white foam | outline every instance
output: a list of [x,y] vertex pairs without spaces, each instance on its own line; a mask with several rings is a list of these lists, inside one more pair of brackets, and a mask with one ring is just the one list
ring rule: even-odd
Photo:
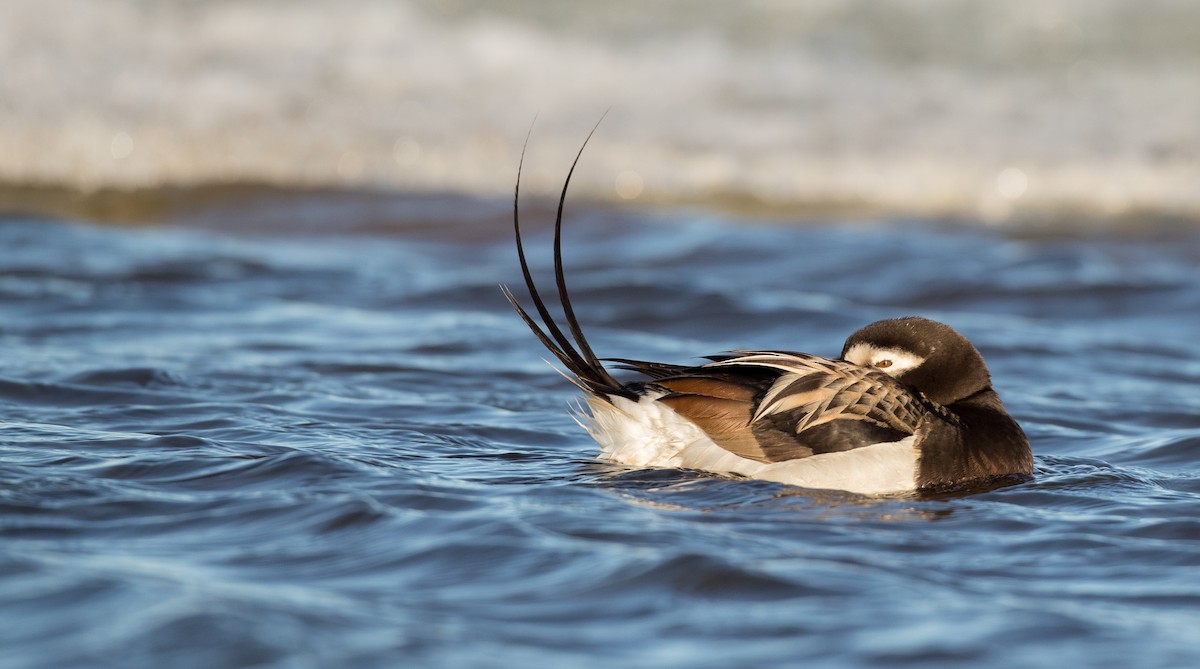
[[0,5],[0,105],[0,181],[129,186],[251,179],[291,184],[348,184],[503,195],[510,192],[520,143],[534,114],[540,117],[527,161],[529,193],[556,189],[583,135],[606,108],[614,108],[576,177],[578,191],[609,199],[670,200],[748,198],[771,204],[842,204],[894,211],[963,213],[998,220],[1029,210],[1079,207],[1107,215],[1143,210],[1200,216],[1200,76],[1200,41],[1193,39],[1200,3],[1167,0],[1131,12],[1124,0],[1051,0],[1035,3],[878,3],[865,0],[717,4],[697,13],[688,2],[649,3],[629,22],[623,4],[593,0],[552,7],[540,2],[443,4],[366,0],[330,7],[325,1],[155,2],[144,0],[8,0]]

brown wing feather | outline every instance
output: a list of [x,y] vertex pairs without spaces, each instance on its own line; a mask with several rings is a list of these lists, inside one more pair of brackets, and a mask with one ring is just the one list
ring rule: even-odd
[[742,457],[764,462],[771,461],[750,426],[755,406],[756,388],[726,379],[720,379],[707,376],[679,376],[674,378],[661,380],[656,383],[671,393],[658,400],[698,426],[718,445]]
[[795,353],[739,351],[733,356],[654,382],[669,393],[658,399],[705,431],[718,445],[738,455],[766,463],[806,457],[819,453],[850,449],[881,441],[899,439],[914,433],[928,413],[939,409],[886,374],[851,363]]
[[813,427],[835,420],[860,420],[909,434],[914,432],[923,416],[933,408],[928,401],[918,396],[893,378],[881,372],[841,360],[832,360],[801,354],[774,352],[747,352],[740,357],[716,363],[712,366],[744,365],[767,367],[778,370],[782,373],[759,403],[752,420],[757,421],[772,415],[792,413],[797,417],[795,429],[799,435]]
[[[731,400],[744,403],[752,409],[756,392],[754,387],[730,381],[728,378],[720,379],[707,376],[680,376],[675,378],[660,380],[658,385],[676,394],[695,395]],[[748,412],[747,419],[751,416]]]

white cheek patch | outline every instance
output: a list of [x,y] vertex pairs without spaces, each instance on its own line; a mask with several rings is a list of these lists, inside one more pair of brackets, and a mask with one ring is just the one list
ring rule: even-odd
[[[852,346],[846,353],[844,357],[847,361],[860,365],[870,367],[875,367],[891,376],[898,376],[921,365],[925,360],[925,358],[904,350],[889,348],[879,348],[863,343],[859,343]],[[890,361],[892,365],[885,367],[877,367],[877,363],[885,360]]]

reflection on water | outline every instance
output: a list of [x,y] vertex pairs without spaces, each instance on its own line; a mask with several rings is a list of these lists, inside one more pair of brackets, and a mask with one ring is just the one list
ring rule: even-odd
[[[543,364],[539,347],[505,303],[496,285],[518,279],[504,203],[426,199],[386,202],[311,195],[306,204],[259,201],[208,209],[172,228],[125,229],[7,218],[0,226],[0,576],[1,644],[9,666],[766,666],[815,660],[827,666],[1192,666],[1197,660],[1200,481],[1195,463],[1200,434],[1200,360],[1192,343],[1200,315],[1199,238],[1187,229],[1117,237],[1025,236],[915,222],[796,227],[715,218],[578,210],[569,223],[566,251],[577,309],[599,354],[682,362],[732,347],[788,348],[835,355],[847,333],[878,318],[917,312],[951,323],[979,344],[1011,412],[1025,425],[1038,457],[1034,480],[911,498],[873,499],[679,471],[629,471],[596,463],[596,447],[567,415],[573,389]],[[530,244],[548,244],[547,230],[532,226]]]

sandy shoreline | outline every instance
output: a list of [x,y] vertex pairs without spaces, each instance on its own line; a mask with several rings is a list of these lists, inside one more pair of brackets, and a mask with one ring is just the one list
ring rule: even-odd
[[[0,184],[0,218],[51,218],[128,226],[183,225],[236,234],[398,234],[435,238],[505,238],[511,234],[511,196],[485,196],[441,191],[413,192],[372,188],[332,187],[286,187],[250,182],[132,189],[102,188],[86,192],[59,186],[16,186]],[[987,226],[1020,236],[1113,235],[1150,238],[1200,229],[1200,218],[1140,210],[1111,213],[1079,210],[1027,211],[998,222],[952,214],[921,215],[833,203],[767,203],[732,199],[665,203],[596,198],[583,193],[568,200],[568,218],[632,208],[635,217],[715,217],[754,224],[797,226],[886,222],[903,225]],[[556,200],[537,195],[522,196],[522,225],[534,231],[552,223]]]

